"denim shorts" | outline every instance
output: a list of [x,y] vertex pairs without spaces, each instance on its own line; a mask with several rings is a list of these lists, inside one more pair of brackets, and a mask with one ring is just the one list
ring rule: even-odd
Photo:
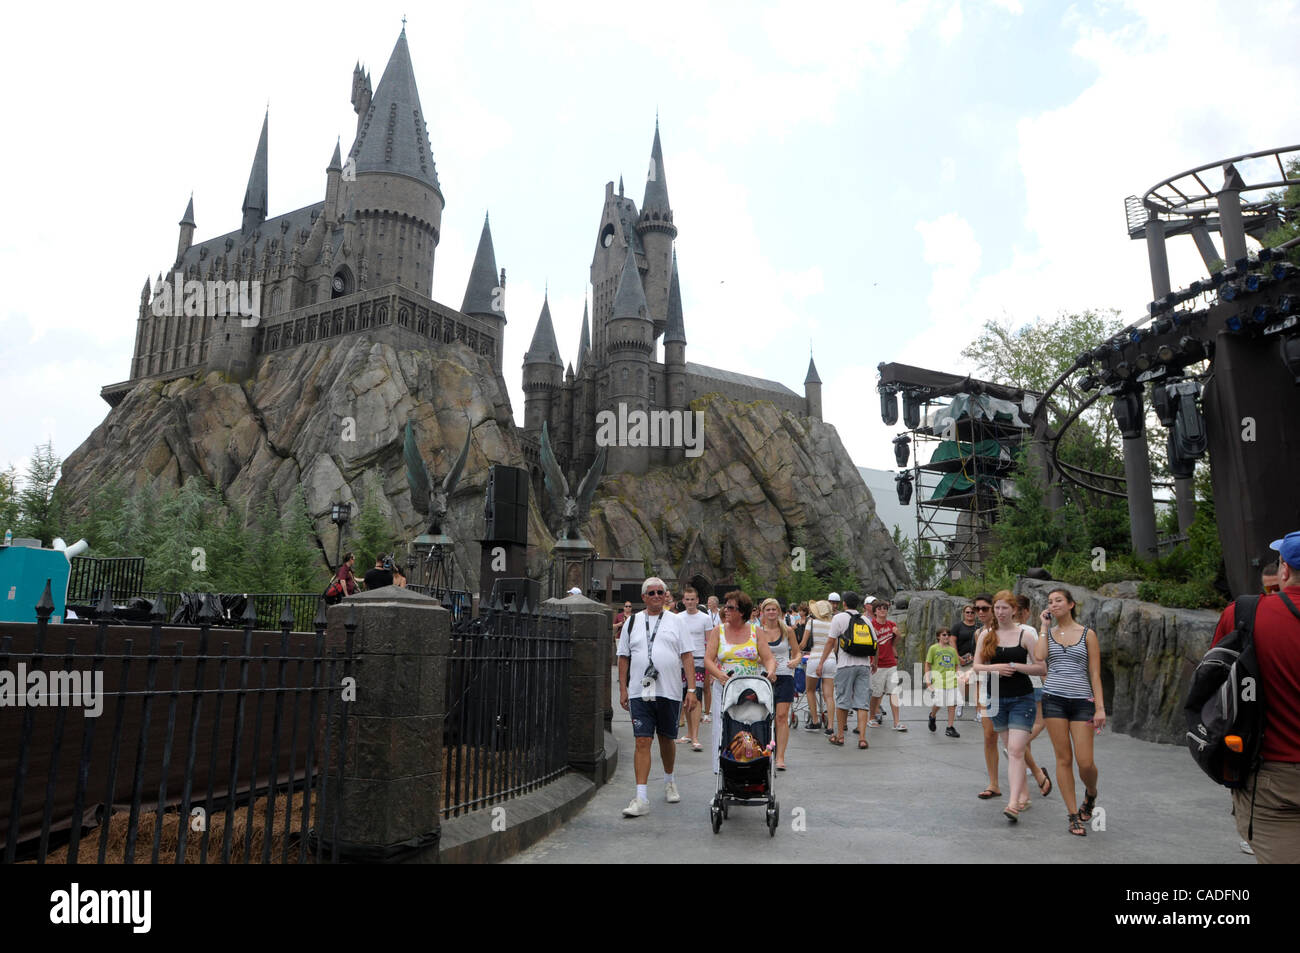
[[991,716],[992,724],[995,731],[1018,730],[1031,733],[1036,717],[1036,707],[1033,692],[1024,695],[997,698],[997,712]]
[[1095,704],[1093,700],[1066,697],[1050,694],[1045,694],[1042,701],[1043,713],[1044,718],[1056,718],[1065,719],[1072,722],[1088,722],[1095,716]]
[[675,739],[677,735],[681,702],[669,698],[657,697],[651,702],[644,701],[640,696],[632,696],[629,707],[635,737],[653,737],[656,733],[665,738]]

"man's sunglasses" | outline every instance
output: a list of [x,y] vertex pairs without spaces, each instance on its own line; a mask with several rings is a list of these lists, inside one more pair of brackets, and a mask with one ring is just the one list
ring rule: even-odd
[[666,590],[662,589],[650,589],[645,591],[645,595],[660,596],[665,594]]

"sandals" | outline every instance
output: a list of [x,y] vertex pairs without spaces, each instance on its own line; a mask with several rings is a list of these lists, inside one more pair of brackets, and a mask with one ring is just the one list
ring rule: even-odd
[[865,750],[869,748],[869,744],[866,739],[860,739],[857,746],[859,750]]
[[1098,795],[1096,791],[1090,793],[1085,792],[1086,796],[1081,805],[1078,814],[1079,821],[1087,822],[1091,820]]
[[1068,815],[1068,830],[1071,835],[1080,836],[1087,836],[1087,828],[1077,813]]
[[996,790],[991,787],[990,786],[976,796],[981,799],[987,800],[1000,796],[1001,792]]
[[1003,809],[1004,816],[1012,823],[1018,823],[1019,815],[1019,811],[1009,805]]
[[844,741],[842,737],[838,738],[832,735],[828,737],[828,742],[833,745],[840,746],[844,746]]
[[1032,807],[1032,803],[1027,796],[1018,806],[1018,811],[1021,812],[1028,810]]
[[1053,787],[1052,782],[1045,769],[1042,769],[1043,775],[1043,781],[1039,783],[1040,791],[1041,795],[1045,797],[1051,794]]
[[692,742],[692,751],[699,752],[703,750],[702,744],[697,740]]

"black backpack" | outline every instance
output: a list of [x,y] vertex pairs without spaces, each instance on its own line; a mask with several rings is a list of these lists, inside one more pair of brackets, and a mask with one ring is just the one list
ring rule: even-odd
[[875,656],[877,651],[876,631],[860,613],[849,611],[850,623],[848,627],[838,638],[838,648],[853,656]]
[[1258,766],[1263,729],[1264,698],[1253,638],[1253,630],[1260,595],[1246,595],[1234,602],[1235,628],[1207,652],[1194,671],[1184,709],[1187,720],[1187,742],[1193,758],[1212,780],[1228,788],[1244,788],[1249,776]]

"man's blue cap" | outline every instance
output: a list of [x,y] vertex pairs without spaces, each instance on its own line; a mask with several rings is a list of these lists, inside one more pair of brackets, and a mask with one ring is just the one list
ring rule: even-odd
[[1270,548],[1279,552],[1281,559],[1291,567],[1300,570],[1300,531],[1296,531],[1270,543]]

